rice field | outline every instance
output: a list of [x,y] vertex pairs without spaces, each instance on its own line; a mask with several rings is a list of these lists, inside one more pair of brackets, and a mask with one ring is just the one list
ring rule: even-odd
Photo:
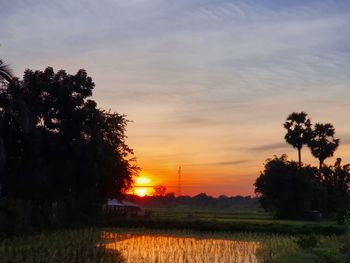
[[104,262],[117,263],[124,262],[119,252],[115,250],[106,249],[103,241],[101,238],[101,231],[96,229],[88,229],[84,230],[73,230],[59,231],[52,233],[45,233],[33,236],[12,238],[0,242],[0,263],[62,263],[66,262],[79,263],[93,263]]
[[257,241],[235,240],[229,239],[223,239],[219,237],[214,238],[209,236],[193,237],[172,236],[149,234],[117,234],[107,233],[109,241],[106,245],[106,248],[120,252],[126,263],[160,262],[177,263],[185,263],[189,262],[198,263],[257,263],[258,261],[255,255],[257,249],[260,243]]
[[350,246],[349,239],[345,239],[345,236],[319,237],[319,244],[316,248],[304,249],[300,247],[300,237],[265,234],[239,233],[207,233],[184,230],[156,230],[114,228],[110,229],[99,229],[69,230],[46,233],[25,237],[11,238],[0,242],[0,263],[32,263],[36,262],[51,263],[71,262],[78,263],[88,262],[139,263],[241,263],[278,263],[329,262],[349,262],[350,254],[346,254]]

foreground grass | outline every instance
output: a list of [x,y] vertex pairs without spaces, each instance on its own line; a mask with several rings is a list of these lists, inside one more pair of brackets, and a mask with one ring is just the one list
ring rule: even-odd
[[106,248],[100,231],[96,229],[90,229],[86,230],[69,230],[43,234],[19,238],[20,237],[3,240],[0,244],[0,262],[3,263],[31,263],[38,262],[53,263],[72,262],[76,263],[103,262],[111,262],[115,263],[124,262],[119,252],[115,250],[110,250]]
[[323,236],[309,235],[310,236],[294,237],[279,239],[268,239],[263,242],[260,248],[256,251],[256,255],[260,262],[265,263],[305,263],[303,262],[312,263],[350,263],[350,238],[348,235],[327,237]]

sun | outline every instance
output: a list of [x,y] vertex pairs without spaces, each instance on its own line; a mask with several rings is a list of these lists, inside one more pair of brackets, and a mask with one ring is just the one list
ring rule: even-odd
[[153,193],[153,189],[152,180],[149,176],[149,174],[145,172],[141,172],[139,177],[135,178],[135,182],[134,186],[132,190],[133,194],[138,195],[136,196],[143,197],[149,195],[150,195]]
[[142,197],[146,196],[148,193],[148,189],[146,188],[135,188],[134,191],[137,196]]

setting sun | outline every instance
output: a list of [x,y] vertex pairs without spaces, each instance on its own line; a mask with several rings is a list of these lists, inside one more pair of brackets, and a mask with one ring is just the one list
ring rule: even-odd
[[135,182],[134,186],[132,190],[133,194],[134,194],[138,196],[143,197],[148,195],[152,195],[153,191],[153,184],[152,180],[149,176],[149,174],[145,172],[141,172],[139,177],[135,178]]
[[137,196],[143,197],[149,194],[149,192],[147,188],[135,188],[134,191]]

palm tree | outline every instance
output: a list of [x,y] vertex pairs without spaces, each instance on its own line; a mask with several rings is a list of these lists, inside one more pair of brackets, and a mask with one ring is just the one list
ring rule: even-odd
[[[6,64],[5,65],[1,59],[0,60],[0,85],[2,81],[4,81],[11,82],[13,77],[12,74],[11,70]],[[6,158],[5,148],[4,145],[3,139],[0,135],[0,170],[4,165]],[[1,195],[1,183],[0,185],[0,197]]]
[[321,169],[325,159],[326,159],[332,156],[339,145],[340,140],[335,138],[335,129],[332,124],[328,123],[324,124],[316,123],[314,128],[310,142],[308,144],[311,150],[312,155],[319,160],[319,169]]
[[285,138],[286,142],[290,144],[295,148],[297,148],[298,152],[299,163],[299,167],[301,167],[301,150],[303,146],[304,145],[309,143],[311,137],[312,131],[310,118],[309,120],[307,113],[303,112],[297,113],[298,112],[293,112],[288,116],[286,121],[284,124],[284,128],[286,128],[287,132],[285,136]]
[[[6,66],[0,58],[0,85],[2,81],[4,81],[11,82],[12,78],[12,74],[10,69],[7,65]],[[2,137],[0,135],[0,172],[6,161],[6,156],[5,149]],[[0,198],[1,196],[2,185],[0,182]]]
[[6,80],[7,82],[11,82],[13,77],[12,74],[12,70],[7,66],[9,65],[4,64],[2,60],[0,58],[0,80]]

